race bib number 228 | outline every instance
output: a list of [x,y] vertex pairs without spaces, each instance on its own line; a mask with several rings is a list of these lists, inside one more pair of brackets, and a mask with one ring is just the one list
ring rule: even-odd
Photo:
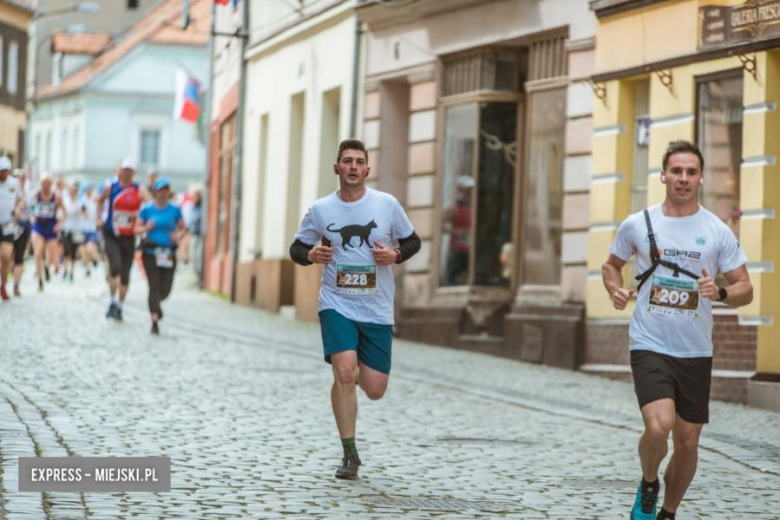
[[343,294],[363,295],[377,293],[376,282],[376,264],[337,264],[336,291]]

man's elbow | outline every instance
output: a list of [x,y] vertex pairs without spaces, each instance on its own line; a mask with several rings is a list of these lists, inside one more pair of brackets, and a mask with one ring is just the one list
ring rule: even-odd
[[748,283],[748,289],[746,294],[745,301],[744,305],[748,305],[753,302],[754,294],[754,289],[752,285],[752,283]]

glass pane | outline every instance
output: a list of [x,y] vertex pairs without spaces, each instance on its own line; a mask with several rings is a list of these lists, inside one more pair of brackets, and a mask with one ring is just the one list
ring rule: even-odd
[[526,187],[524,195],[525,216],[523,284],[535,285],[556,285],[560,283],[561,264],[563,176],[565,110],[565,89],[559,89],[533,93],[530,103],[528,165]]
[[159,157],[159,144],[160,132],[155,130],[143,130],[141,133],[141,164],[145,166],[157,166]]
[[742,76],[733,78],[721,79],[699,83],[698,135],[699,145],[704,157],[705,165],[703,178],[702,205],[720,217],[739,238],[739,219],[741,214],[739,201],[740,195],[739,173],[742,151]]
[[496,73],[496,79],[495,90],[504,91],[516,91],[517,87],[516,83],[518,79],[517,64],[517,54],[509,52],[502,52],[497,54]]
[[501,286],[510,286],[512,265],[511,256],[513,223],[514,181],[517,157],[517,103],[482,103],[480,111],[479,168],[477,188],[477,211],[474,285]]
[[18,54],[19,48],[17,42],[10,42],[8,52],[7,83],[7,92],[14,95],[17,91],[19,70],[18,72]]
[[481,90],[492,90],[495,82],[494,78],[495,74],[496,62],[494,53],[487,53],[482,56],[482,79]]
[[444,140],[442,199],[443,204],[440,264],[440,286],[455,286],[468,284],[471,245],[473,189],[475,185],[474,163],[478,117],[478,106],[474,104],[457,106],[447,109]]

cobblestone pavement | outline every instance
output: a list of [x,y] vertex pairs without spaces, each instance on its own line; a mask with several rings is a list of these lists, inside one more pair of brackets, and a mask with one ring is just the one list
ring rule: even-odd
[[[330,370],[322,362],[318,327],[230,304],[193,288],[193,275],[181,271],[173,297],[163,305],[167,314],[159,338],[149,335],[145,281],[135,272],[123,325],[105,320],[106,291],[95,275],[86,281],[79,270],[75,286],[56,279],[38,294],[30,277],[23,286],[25,297],[0,305],[0,481],[0,519],[121,518],[429,518],[626,519],[639,474],[636,446],[641,423],[630,384],[471,353],[396,341],[390,389],[383,400],[373,403],[361,396],[357,443],[364,463],[358,482],[335,481],[333,474],[342,452],[329,405]],[[679,513],[679,519],[780,519],[780,415],[722,403],[712,403],[712,422],[704,431],[698,474]],[[17,456],[168,456],[172,457],[172,493],[18,493]]]

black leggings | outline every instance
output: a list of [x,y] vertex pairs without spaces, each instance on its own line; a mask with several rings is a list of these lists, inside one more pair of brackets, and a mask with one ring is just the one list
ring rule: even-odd
[[24,261],[27,251],[31,234],[31,227],[27,226],[24,230],[22,234],[14,241],[14,265],[22,265]]
[[167,298],[171,291],[173,283],[176,263],[174,258],[172,268],[161,268],[156,265],[156,261],[154,255],[144,252],[142,256],[143,263],[149,286],[149,292],[148,301],[149,309],[152,314],[157,314],[161,320],[163,315],[161,307],[161,302]]
[[108,233],[104,233],[106,254],[108,258],[110,277],[113,278],[119,276],[121,285],[125,286],[129,285],[130,276],[135,250],[135,236],[123,236],[117,237]]

